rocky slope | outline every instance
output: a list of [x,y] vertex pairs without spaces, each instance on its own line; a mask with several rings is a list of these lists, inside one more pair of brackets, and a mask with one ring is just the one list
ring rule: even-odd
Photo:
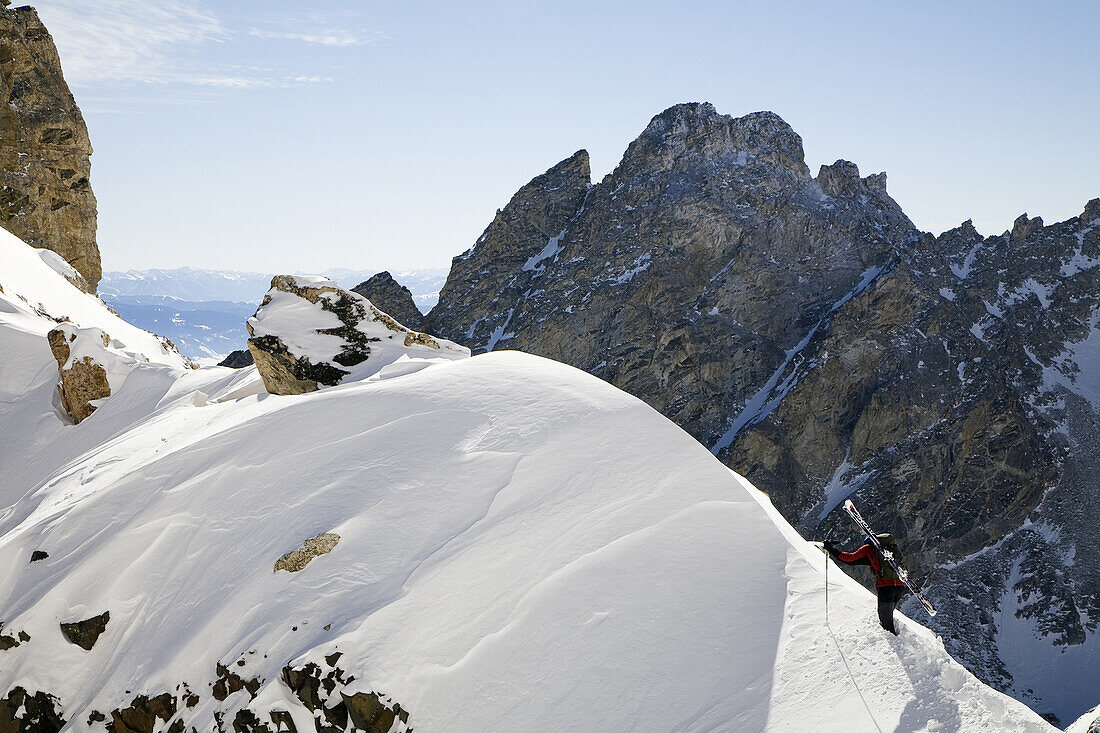
[[0,224],[31,245],[56,251],[83,276],[85,290],[93,293],[101,276],[100,254],[96,242],[96,201],[89,183],[91,146],[85,122],[62,75],[61,64],[52,39],[32,7],[7,8],[7,0],[0,9],[0,97],[5,103],[0,106]]
[[[885,173],[861,177],[855,164],[842,160],[809,174],[799,136],[775,114],[764,112],[731,119],[706,104],[683,104],[657,115],[611,174],[594,186],[588,180],[587,156],[581,151],[522,188],[469,251],[458,257],[426,327],[479,351],[518,348],[580,367],[646,400],[769,493],[779,510],[806,535],[855,538],[835,507],[852,495],[874,524],[901,537],[915,571],[945,610],[937,619],[951,649],[983,678],[1067,722],[1095,703],[1096,671],[1079,673],[1096,651],[1100,577],[1082,561],[1100,553],[1100,542],[1092,535],[1100,486],[1089,463],[1100,401],[1096,328],[1100,270],[1100,202],[1091,202],[1080,217],[1053,226],[1022,216],[1010,233],[983,239],[968,223],[937,238],[917,230],[887,193]],[[1015,655],[1025,640],[1048,660],[1050,665],[1025,665]]]

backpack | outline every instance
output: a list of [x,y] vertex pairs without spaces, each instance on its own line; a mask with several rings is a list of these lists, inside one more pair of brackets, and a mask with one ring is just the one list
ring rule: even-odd
[[[891,553],[895,561],[900,567],[905,568],[904,557],[898,548],[897,542],[890,533],[882,533],[875,536],[883,549]],[[900,579],[898,574],[885,558],[880,558],[880,568],[875,580],[884,578],[891,579]]]

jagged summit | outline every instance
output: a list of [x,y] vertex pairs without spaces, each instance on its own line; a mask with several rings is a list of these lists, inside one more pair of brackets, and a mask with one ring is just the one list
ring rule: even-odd
[[684,156],[693,161],[696,156],[719,163],[743,166],[750,162],[765,162],[787,169],[800,176],[809,176],[805,163],[801,137],[779,116],[769,111],[756,112],[740,117],[719,114],[711,103],[692,102],[674,105],[654,117],[635,141],[629,146],[617,171],[632,173],[638,169],[668,169],[683,163]]
[[544,174],[535,178],[531,183],[534,184],[544,177],[553,180],[565,178],[571,181],[582,181],[587,184],[591,181],[590,160],[588,150],[581,149],[552,167]]

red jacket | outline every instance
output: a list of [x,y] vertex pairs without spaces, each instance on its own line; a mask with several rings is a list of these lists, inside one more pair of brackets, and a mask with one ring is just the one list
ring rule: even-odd
[[850,565],[859,564],[866,564],[870,566],[876,578],[876,587],[882,587],[904,585],[903,581],[897,578],[881,577],[882,569],[882,562],[876,549],[868,542],[852,553],[841,552],[836,556],[838,560]]

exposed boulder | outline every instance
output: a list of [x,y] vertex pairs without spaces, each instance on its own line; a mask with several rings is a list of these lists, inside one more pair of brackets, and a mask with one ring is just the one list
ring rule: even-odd
[[335,385],[346,379],[353,380],[365,378],[405,355],[412,357],[454,359],[468,357],[469,350],[452,342],[408,329],[360,295],[344,290],[326,277],[274,276],[269,290],[255,315],[246,321],[249,334],[248,347],[270,394],[300,394]]
[[53,40],[32,7],[10,9],[0,6],[0,98],[4,103],[0,105],[0,224],[32,246],[54,250],[81,275],[84,289],[93,293],[101,275],[100,253],[96,244],[96,201],[89,182],[91,146],[85,122],[62,75],[61,64]]
[[105,630],[110,619],[109,610],[101,614],[82,621],[60,624],[61,631],[66,640],[86,650],[91,650],[99,637]]
[[[166,723],[175,715],[177,707],[175,698],[168,692],[151,698],[144,695],[137,695],[128,706],[111,710],[111,720],[107,726],[110,733],[153,733]],[[177,729],[182,732],[183,728],[182,723]]]
[[34,550],[31,555],[30,562],[34,562],[46,559],[49,557],[48,553],[42,550]]
[[347,709],[353,727],[366,733],[389,733],[394,730],[395,722],[403,727],[407,724],[409,715],[400,705],[391,699],[372,692],[358,692],[352,695],[341,693],[341,697]]
[[111,389],[104,361],[99,355],[110,345],[110,338],[102,329],[94,328],[80,329],[70,323],[63,323],[58,327],[50,331],[47,337],[53,354],[58,364],[60,379],[58,387],[63,407],[75,423],[79,423],[92,414],[96,408],[91,401],[111,396]]
[[223,366],[238,369],[253,365],[254,360],[250,350],[246,349],[242,350],[236,350],[230,353],[226,358],[219,362],[218,366]]
[[379,309],[388,314],[407,327],[418,331],[423,328],[424,317],[415,304],[410,290],[396,281],[388,271],[383,271],[354,287],[351,291],[366,298]]
[[284,555],[275,563],[274,572],[285,570],[289,572],[296,572],[301,570],[315,557],[331,552],[340,540],[340,536],[335,533],[321,533],[305,541],[302,547]]

